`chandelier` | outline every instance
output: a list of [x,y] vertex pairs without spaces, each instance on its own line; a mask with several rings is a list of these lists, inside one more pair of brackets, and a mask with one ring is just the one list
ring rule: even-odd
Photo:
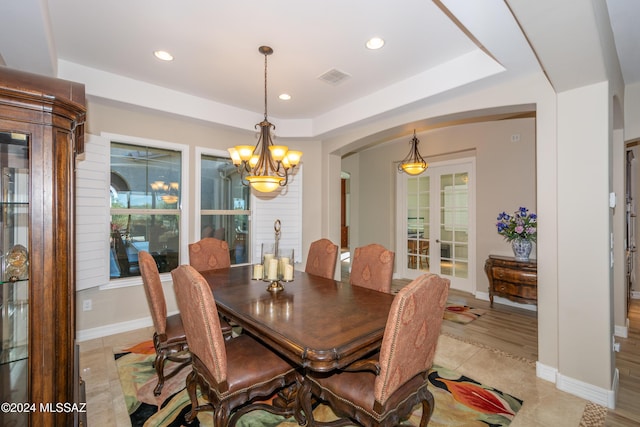
[[271,192],[287,185],[290,174],[299,163],[302,155],[301,151],[290,151],[287,146],[273,144],[271,133],[276,127],[268,121],[267,114],[267,57],[273,53],[272,47],[262,46],[257,50],[265,56],[264,69],[264,120],[254,126],[259,132],[258,141],[255,146],[241,145],[228,149],[233,163],[237,168],[244,185],[249,185],[256,190],[262,192]]
[[175,204],[179,199],[179,182],[174,182],[166,183],[162,180],[158,180],[150,184],[153,190],[161,199],[161,200],[167,204]]
[[423,172],[427,169],[428,165],[424,159],[420,154],[418,148],[419,139],[417,139],[415,129],[411,143],[411,147],[409,152],[402,162],[399,164],[398,169],[400,172],[404,172],[410,175],[417,175]]

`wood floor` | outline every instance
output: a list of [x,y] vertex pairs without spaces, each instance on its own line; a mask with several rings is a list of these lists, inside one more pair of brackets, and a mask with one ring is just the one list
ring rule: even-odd
[[620,351],[616,355],[616,366],[619,371],[619,388],[616,409],[608,412],[606,423],[607,426],[640,426],[640,300],[632,300],[629,315],[628,338],[616,338],[616,342],[620,342]]
[[[477,299],[470,294],[451,289],[449,296],[449,301],[487,310],[481,317],[468,324],[464,325],[448,321],[443,322],[442,332],[467,341],[491,347],[531,361],[537,361],[537,312],[495,303],[492,309],[489,302]],[[632,300],[629,316],[629,325],[628,338],[615,338],[620,344],[620,352],[616,353],[616,366],[619,371],[619,385],[616,409],[608,411],[605,425],[615,427],[640,426],[640,300]],[[407,284],[408,280],[394,280],[392,288],[397,289]],[[348,281],[348,262],[342,265],[343,281]]]

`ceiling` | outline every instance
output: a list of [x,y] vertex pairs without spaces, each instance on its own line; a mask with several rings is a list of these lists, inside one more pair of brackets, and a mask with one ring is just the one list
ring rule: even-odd
[[[257,51],[260,45],[270,45],[275,52],[268,59],[268,116],[286,136],[314,137],[366,120],[370,120],[448,92],[473,87],[544,70],[556,84],[575,81],[576,69],[565,65],[554,67],[549,52],[569,32],[584,38],[590,27],[597,28],[598,9],[585,0],[580,4],[587,17],[579,20],[574,8],[560,7],[555,0],[483,0],[470,3],[465,0],[347,0],[278,0],[274,1],[164,0],[108,1],[101,0],[24,0],[0,4],[3,24],[0,28],[0,61],[11,67],[83,82],[89,97],[178,114],[238,128],[252,129],[264,112],[264,57]],[[591,0],[608,12],[622,75],[626,84],[640,82],[640,27],[636,24],[640,15],[640,2],[633,0]],[[385,47],[375,51],[365,49],[365,42],[374,35],[386,39]],[[329,71],[339,71],[349,76],[335,85],[319,78]],[[157,48],[172,52],[175,60],[163,63],[152,55]],[[276,96],[286,91],[293,99],[281,102]],[[582,63],[580,75],[590,76]],[[531,50],[538,42],[542,52]]]

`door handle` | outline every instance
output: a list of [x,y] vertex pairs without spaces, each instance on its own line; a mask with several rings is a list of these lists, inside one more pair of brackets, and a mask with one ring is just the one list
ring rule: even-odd
[[436,239],[436,243],[441,243],[439,239]]

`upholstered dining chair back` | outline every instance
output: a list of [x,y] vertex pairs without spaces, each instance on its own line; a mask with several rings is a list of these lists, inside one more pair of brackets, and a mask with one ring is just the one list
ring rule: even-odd
[[158,335],[164,335],[166,331],[167,312],[166,303],[158,268],[154,259],[147,251],[140,251],[138,254],[139,266],[145,292],[151,315],[155,330]]
[[[178,306],[181,311],[187,340],[192,357],[192,370],[186,379],[186,386],[192,409],[184,416],[188,426],[197,416],[200,411],[213,410],[213,424],[217,427],[236,426],[236,420],[249,411],[260,409],[279,415],[288,416],[293,414],[294,408],[287,405],[276,405],[267,401],[276,391],[292,385],[298,380],[298,372],[294,366],[248,334],[243,334],[225,341],[220,330],[219,318],[213,294],[209,285],[202,275],[189,265],[182,265],[172,271]],[[202,397],[208,400],[208,404],[199,404],[198,387]]]
[[375,381],[374,394],[376,401],[382,404],[400,387],[421,372],[426,372],[432,365],[443,317],[449,289],[450,281],[437,275],[428,273],[422,275],[400,290],[393,301],[387,321],[379,358],[380,372]]
[[429,388],[428,372],[432,365],[446,303],[450,281],[429,273],[419,277],[406,286],[395,296],[390,308],[379,352],[366,359],[361,359],[342,369],[329,374],[308,373],[297,396],[297,409],[295,416],[300,425],[318,425],[314,419],[313,409],[315,400],[327,402],[339,419],[325,425],[340,426],[356,424],[367,427],[388,427],[397,426],[413,412],[416,405],[421,404],[422,408],[420,427],[427,426],[434,410],[434,397]]
[[365,287],[390,294],[393,272],[395,253],[376,243],[360,247],[355,249],[351,267],[350,280],[350,284]]
[[329,239],[323,238],[311,243],[306,262],[305,272],[311,274],[323,277],[330,279],[334,279],[338,250],[338,246],[334,244]]
[[206,237],[197,242],[188,245],[189,255],[189,263],[199,272],[203,271],[230,267],[230,254],[228,245],[226,241],[217,239],[212,237]]
[[[154,392],[155,396],[161,394],[165,381],[175,375],[190,363],[190,357],[187,351],[187,342],[181,319],[180,314],[167,315],[166,302],[159,272],[154,258],[147,251],[139,251],[138,258],[140,271],[155,330],[153,337],[153,342],[156,353],[154,365],[158,379]],[[174,362],[165,373],[166,360]]]
[[183,325],[191,353],[195,355],[202,361],[218,384],[224,384],[226,380],[227,363],[224,338],[222,334],[218,315],[213,294],[205,279],[191,266],[184,265],[172,270],[172,275],[177,302],[182,316]]

